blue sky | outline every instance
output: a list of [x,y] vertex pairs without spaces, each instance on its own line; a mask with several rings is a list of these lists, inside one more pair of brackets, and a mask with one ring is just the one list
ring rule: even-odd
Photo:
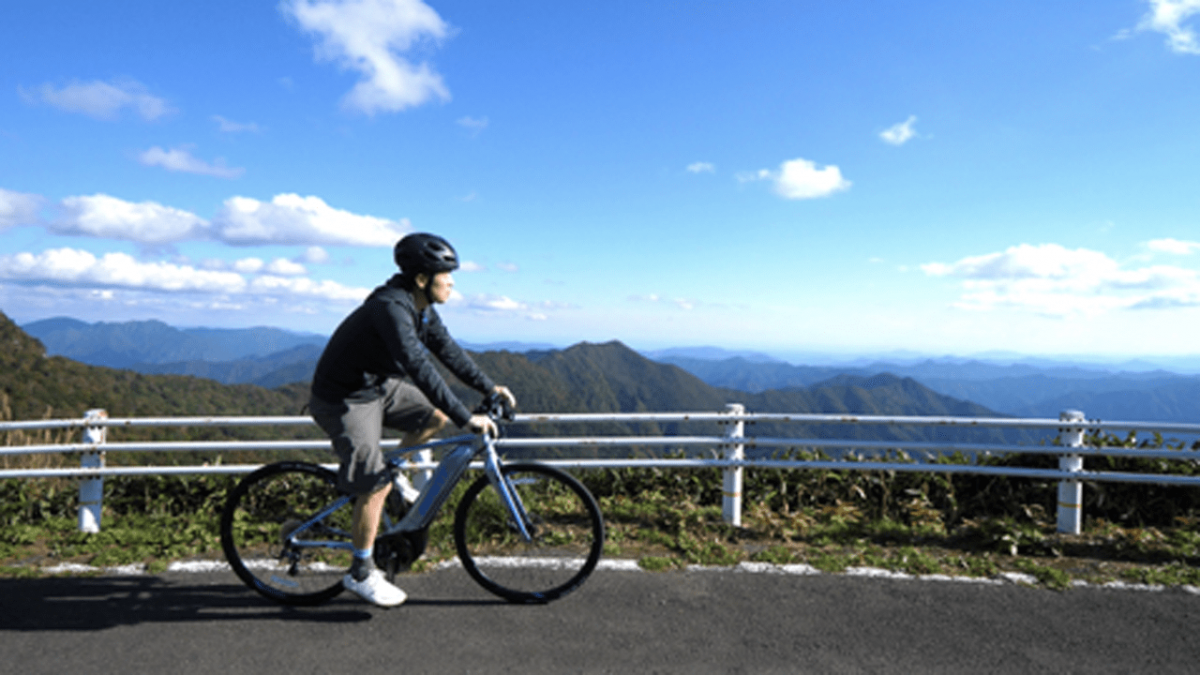
[[1044,355],[1142,356],[1197,353],[1194,335],[1200,324],[1200,0],[1123,0],[932,2],[675,1],[531,2],[356,1],[48,1],[7,6],[0,34],[0,310],[20,323],[53,316],[110,321],[156,318],[178,326],[273,326],[325,334],[392,270],[390,245],[407,231],[432,231],[450,238],[468,264],[456,275],[457,295],[442,311],[454,334],[467,342],[518,341],[558,344],[617,339],[639,348],[710,345],[782,354],[911,351],[965,355],[995,350]]

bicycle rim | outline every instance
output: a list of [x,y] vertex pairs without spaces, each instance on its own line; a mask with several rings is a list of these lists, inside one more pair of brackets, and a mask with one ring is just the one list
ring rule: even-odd
[[455,542],[460,559],[467,572],[486,589],[512,602],[546,602],[562,597],[582,584],[595,568],[603,549],[604,527],[598,506],[589,492],[571,476],[551,467],[535,464],[514,464],[503,467],[502,474],[519,497],[528,515],[528,525],[534,538],[527,542],[519,534],[511,515],[485,476],[471,486],[460,501],[455,520]]
[[[235,487],[226,504],[221,521],[221,541],[228,561],[240,579],[265,597],[284,604],[309,605],[324,602],[342,592],[342,578],[350,565],[350,550],[323,546],[300,548],[287,543],[287,537],[338,498],[335,474],[321,467],[303,462],[282,462],[264,467],[249,475]],[[298,533],[302,540],[329,545],[349,542],[352,506],[348,503],[324,519]]]

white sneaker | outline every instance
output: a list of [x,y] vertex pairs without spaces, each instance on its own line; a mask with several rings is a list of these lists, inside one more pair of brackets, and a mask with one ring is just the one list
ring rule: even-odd
[[374,568],[363,581],[356,581],[351,574],[347,573],[343,579],[344,587],[371,603],[384,607],[394,607],[404,603],[407,597],[404,591],[387,581],[382,571]]

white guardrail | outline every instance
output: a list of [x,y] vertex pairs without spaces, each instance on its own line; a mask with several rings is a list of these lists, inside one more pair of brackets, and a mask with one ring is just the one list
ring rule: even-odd
[[[1200,452],[1192,450],[1085,446],[1085,435],[1091,431],[1143,431],[1200,436],[1200,424],[1087,420],[1081,411],[1064,411],[1058,420],[1049,419],[746,413],[742,404],[728,404],[725,412],[600,414],[518,414],[513,423],[530,425],[610,422],[637,423],[717,422],[727,428],[721,436],[635,436],[504,438],[497,442],[503,448],[606,447],[707,447],[714,451],[713,458],[675,458],[553,459],[544,462],[564,468],[589,469],[641,467],[674,468],[722,468],[724,521],[740,526],[744,470],[749,469],[789,469],[882,470],[936,473],[971,473],[1059,481],[1057,523],[1059,532],[1079,534],[1082,523],[1083,482],[1091,481],[1200,486],[1200,476],[1084,471],[1084,456],[1130,457],[1143,459],[1200,460]],[[80,467],[0,470],[0,479],[27,479],[61,477],[81,479],[78,518],[80,531],[99,532],[104,478],[116,476],[248,473],[262,465],[105,466],[106,451],[248,451],[329,449],[328,440],[154,442],[106,442],[107,428],[157,427],[313,425],[307,416],[236,417],[108,418],[104,410],[91,410],[81,419],[0,422],[0,432],[58,429],[83,429],[82,442],[47,445],[0,446],[0,456],[59,453],[80,454]],[[849,424],[978,428],[1013,428],[1057,431],[1058,445],[1023,445],[911,442],[813,438],[757,438],[744,435],[746,423]],[[1058,455],[1058,470],[921,462],[853,460],[747,459],[747,448],[784,448],[877,453],[892,451],[945,455],[959,452],[972,456],[1018,453]],[[413,471],[428,472],[436,466],[427,450],[407,466]],[[385,449],[398,446],[399,440],[384,440]]]

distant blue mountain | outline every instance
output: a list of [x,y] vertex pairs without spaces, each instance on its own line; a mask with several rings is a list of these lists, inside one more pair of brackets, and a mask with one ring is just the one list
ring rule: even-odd
[[199,360],[157,364],[133,364],[127,369],[146,374],[170,374],[187,375],[214,380],[226,384],[252,384],[268,388],[274,388],[292,383],[310,380],[323,348],[317,345],[302,345],[288,350],[250,358],[218,362]]
[[[652,360],[680,367],[710,386],[753,394],[826,387],[885,374],[915,381],[937,393],[1005,414],[1023,417],[1055,417],[1065,409],[1082,410],[1089,418],[1200,423],[1200,376],[1145,369],[1118,371],[1095,365],[1046,362],[995,362],[957,358],[861,362],[837,365],[793,365],[762,353],[706,347],[657,350],[642,354]],[[192,328],[179,330],[159,321],[90,324],[66,317],[28,323],[21,328],[44,344],[48,352],[92,365],[127,369],[148,374],[181,374],[203,377],[227,384],[255,384],[269,388],[309,379],[327,337],[268,328],[232,329]],[[560,352],[552,345],[514,342],[463,345],[473,351],[524,354],[534,363]]]
[[739,350],[741,351],[728,350],[718,347],[706,346],[701,347],[669,348],[665,349],[644,351],[640,352],[645,357],[656,361],[670,363],[676,360],[686,360],[709,361],[735,359],[740,359],[753,363],[769,363],[778,364],[784,362],[763,352]]
[[1200,376],[1156,370],[1115,372],[1096,366],[1018,363],[1002,364],[956,359],[927,360],[916,363],[877,362],[853,366],[803,366],[780,362],[753,362],[743,358],[707,359],[666,355],[656,360],[683,368],[709,385],[753,393],[783,389],[825,386],[842,378],[869,378],[884,372],[902,378],[911,378],[939,394],[974,403],[1005,414],[1021,417],[1055,418],[1065,409],[1082,410],[1088,418],[1127,421],[1161,421],[1200,424]]
[[477,352],[488,351],[507,351],[515,353],[522,353],[534,351],[550,351],[561,348],[549,343],[531,343],[515,341],[507,341],[484,343],[473,343],[460,341],[461,346],[466,349]]
[[297,333],[275,328],[261,327],[243,329],[175,328],[156,320],[112,323],[104,322],[90,323],[68,318],[54,318],[27,323],[21,327],[25,332],[41,341],[49,355],[61,355],[87,364],[116,368],[132,369],[139,364],[163,364],[200,361],[224,362],[265,356],[305,346],[323,347],[328,337],[314,334]]
[[[317,360],[327,340],[326,336],[262,327],[244,329],[176,328],[156,320],[89,323],[65,317],[28,322],[20,328],[44,344],[48,355],[65,357],[90,365],[130,370],[146,374],[175,374],[201,377],[227,384],[253,384],[269,388],[310,379]],[[517,353],[554,350],[554,345],[516,342],[498,342],[483,344],[463,344],[473,351],[507,351]]]

